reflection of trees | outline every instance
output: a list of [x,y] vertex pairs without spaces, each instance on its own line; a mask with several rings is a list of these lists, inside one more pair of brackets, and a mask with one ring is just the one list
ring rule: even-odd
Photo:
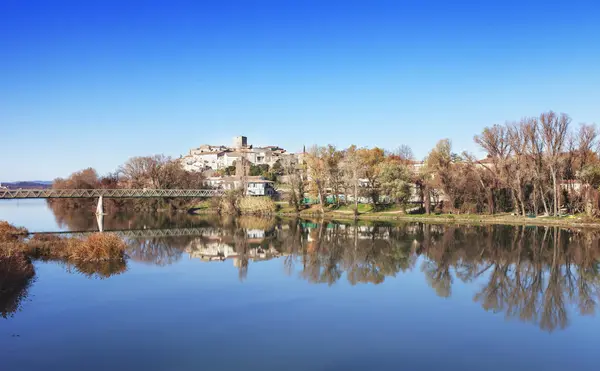
[[[302,229],[301,223],[290,224],[290,232],[294,237],[287,241],[299,243],[302,248],[293,250],[283,249],[286,254],[301,255],[302,265],[301,276],[313,283],[326,283],[331,285],[339,280],[345,271],[348,281],[352,284],[367,282],[378,283],[383,282],[386,276],[394,276],[397,272],[409,269],[414,263],[414,256],[410,253],[411,241],[406,238],[404,232],[386,225],[348,225],[336,223],[321,223],[307,229]],[[286,264],[295,260],[287,257]]]
[[[424,270],[432,287],[443,296],[451,289],[453,275],[449,272],[456,271],[455,277],[466,283],[482,278],[487,282],[475,296],[485,310],[504,313],[508,317],[533,322],[548,331],[567,326],[568,322],[567,308],[572,304],[576,304],[581,314],[594,313],[599,296],[600,282],[599,266],[600,250],[597,245],[597,236],[590,238],[590,232],[569,232],[557,228],[535,227],[467,227],[457,228],[449,226],[423,239],[420,248],[426,258],[423,263]],[[423,226],[428,230],[432,226]]]
[[164,237],[145,239],[132,239],[128,241],[127,255],[133,260],[139,262],[149,263],[162,266],[172,264],[180,259],[185,249],[195,237],[181,236],[179,237]]
[[6,318],[12,315],[19,310],[22,302],[28,296],[28,291],[34,279],[35,274],[35,270],[33,265],[28,258],[21,254],[16,254],[9,256],[0,256],[0,316]]
[[[179,212],[163,212],[157,213],[145,212],[107,211],[107,215],[104,216],[104,229],[109,230],[144,229],[156,229],[197,227],[209,224],[211,220],[207,220],[191,215]],[[74,231],[91,230],[95,230],[98,228],[94,212],[97,200],[89,199],[86,207],[67,207],[62,203],[55,200],[48,200],[48,206],[52,211],[59,227]]]
[[[506,317],[535,323],[546,331],[568,326],[568,308],[573,305],[581,315],[594,313],[600,296],[600,233],[587,231],[568,231],[557,228],[536,227],[484,226],[446,226],[419,224],[395,226],[383,224],[370,225],[287,221],[278,227],[277,238],[272,242],[286,255],[284,262],[287,271],[291,272],[298,267],[300,276],[313,283],[333,284],[345,276],[350,284],[383,282],[385,278],[413,268],[419,256],[421,261],[420,268],[432,288],[440,297],[449,297],[456,282],[483,284],[473,298],[486,310],[504,313]],[[298,261],[302,266],[296,267]]]
[[125,260],[109,260],[111,261],[93,262],[95,263],[85,262],[76,262],[76,263],[67,265],[67,269],[69,272],[81,274],[89,278],[105,279],[115,275],[121,274],[127,271],[127,265]]

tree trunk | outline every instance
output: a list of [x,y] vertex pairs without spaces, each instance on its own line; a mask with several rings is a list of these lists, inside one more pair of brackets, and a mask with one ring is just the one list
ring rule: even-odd
[[429,214],[431,213],[431,197],[429,188],[426,184],[424,191],[424,195],[425,211],[428,215]]
[[354,212],[355,218],[358,214],[358,180],[355,176],[354,189]]
[[534,213],[537,217],[538,214],[538,210],[537,195],[537,186],[534,182],[533,189],[533,197],[532,195],[533,203]]
[[321,185],[319,181],[317,184],[318,195],[321,211],[323,213],[324,213],[324,209],[325,203],[323,190]]
[[541,197],[544,208],[546,215],[550,215],[550,214],[546,199],[544,195],[543,188],[540,187],[541,191],[540,192],[540,197]]
[[587,216],[592,217],[593,215],[593,211],[592,194],[591,187],[587,186],[585,186],[583,194],[584,194],[585,211]]
[[522,216],[526,216],[525,203],[524,204],[523,190],[521,185],[519,185],[519,189],[518,196],[521,208],[521,210]]
[[515,214],[518,214],[519,212],[519,206],[518,201],[513,188],[511,186],[510,191],[513,204],[513,209]]
[[489,188],[488,191],[488,208],[489,212],[491,215],[495,214],[495,207],[494,194],[494,190],[491,188]]
[[553,168],[552,170],[553,192],[554,200],[554,216],[558,216],[558,207],[559,209],[558,202],[557,187],[556,170],[555,172]]

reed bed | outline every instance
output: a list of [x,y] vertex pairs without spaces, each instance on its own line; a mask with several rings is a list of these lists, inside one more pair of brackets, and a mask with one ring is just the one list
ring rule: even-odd
[[242,197],[239,201],[239,209],[242,214],[261,214],[265,215],[274,214],[276,210],[276,205],[274,201],[269,197],[259,197],[248,196]]
[[16,227],[12,225],[5,221],[0,221],[0,243],[13,243],[21,241],[27,237],[28,231],[24,228]]
[[64,238],[56,235],[46,234],[37,234],[29,239],[25,239],[28,232],[22,228],[17,228],[5,222],[0,222],[0,256],[8,256],[17,255],[21,253],[31,258],[45,260],[59,260],[69,262],[82,262],[91,263],[115,260],[123,260],[125,256],[126,244],[120,237],[112,233],[94,233],[84,238]]

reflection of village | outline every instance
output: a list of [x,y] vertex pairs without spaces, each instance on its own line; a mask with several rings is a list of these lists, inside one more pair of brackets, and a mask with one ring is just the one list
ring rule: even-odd
[[[190,258],[206,261],[223,261],[228,259],[232,259],[234,266],[238,267],[242,266],[242,258],[254,262],[266,260],[282,256],[282,254],[271,246],[263,246],[269,233],[268,231],[257,229],[249,229],[242,232],[243,236],[225,235],[217,231],[213,234],[204,235],[193,240],[189,244],[184,251],[189,254]],[[236,250],[236,238],[243,240],[249,247],[245,253]]]
[[[240,258],[245,259],[252,263],[290,255],[286,252],[278,250],[275,243],[269,243],[276,241],[287,233],[290,229],[290,225],[281,225],[270,230],[256,229],[247,229],[240,233],[228,234],[221,230],[216,229],[211,233],[206,233],[200,237],[193,239],[184,250],[190,258],[205,261],[224,261],[228,259],[232,259],[234,266],[238,267],[242,264]],[[373,238],[374,227],[366,225],[355,226],[342,224],[328,224],[325,228],[326,233],[345,231],[356,235],[359,240],[368,240]],[[301,224],[303,237],[308,245],[319,242],[318,237],[319,224],[307,222]],[[385,239],[389,237],[389,231],[383,230],[378,233],[377,238]],[[246,249],[242,251],[236,250],[236,240],[238,245],[241,240]],[[417,226],[408,226],[409,230],[416,231]]]

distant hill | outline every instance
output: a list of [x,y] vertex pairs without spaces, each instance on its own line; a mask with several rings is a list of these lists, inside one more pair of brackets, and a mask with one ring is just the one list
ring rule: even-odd
[[52,181],[39,181],[35,180],[33,181],[24,181],[8,182],[4,182],[0,183],[2,187],[5,187],[9,189],[41,189],[50,188],[52,184]]

